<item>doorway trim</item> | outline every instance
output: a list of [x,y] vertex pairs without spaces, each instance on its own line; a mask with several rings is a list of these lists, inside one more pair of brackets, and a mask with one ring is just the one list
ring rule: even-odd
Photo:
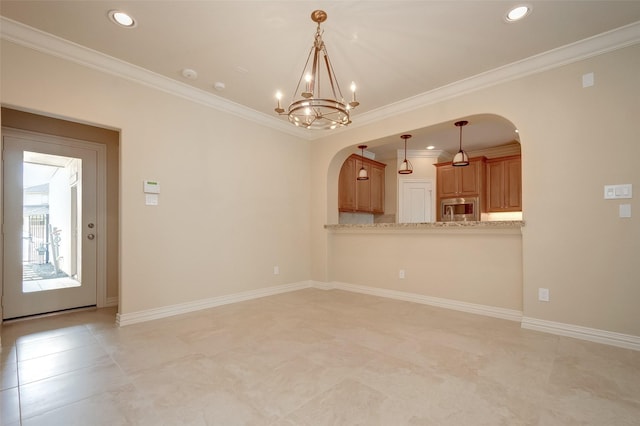
[[[77,139],[6,127],[2,127],[1,132],[2,137],[7,136],[21,138],[27,138],[44,143],[63,145],[71,147],[88,149],[96,152],[96,184],[97,188],[96,201],[96,234],[102,237],[96,239],[96,306],[99,308],[108,306],[106,277],[107,267],[106,263],[107,247],[107,218],[106,209],[107,181],[106,176],[107,166],[106,145]],[[4,281],[0,287],[0,294],[4,294]],[[0,245],[4,247],[4,233]],[[4,262],[4,253],[1,253],[3,264]],[[4,146],[2,141],[2,150]]]

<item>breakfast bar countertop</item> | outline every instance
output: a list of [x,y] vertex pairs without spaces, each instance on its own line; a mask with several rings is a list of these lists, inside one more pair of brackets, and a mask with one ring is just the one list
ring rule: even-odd
[[384,223],[362,224],[332,224],[324,225],[324,228],[330,231],[347,232],[376,231],[450,231],[477,231],[510,230],[517,231],[518,234],[526,222],[519,220],[513,221],[467,221],[416,223]]

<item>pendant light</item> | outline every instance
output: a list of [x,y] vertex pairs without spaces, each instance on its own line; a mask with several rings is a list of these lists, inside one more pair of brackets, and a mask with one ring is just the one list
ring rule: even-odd
[[401,174],[410,174],[413,172],[413,168],[411,164],[407,159],[407,139],[411,138],[413,136],[409,134],[405,134],[400,136],[404,141],[404,160],[401,164],[398,173]]
[[454,157],[452,163],[453,166],[465,166],[469,165],[469,159],[468,155],[462,148],[462,127],[468,124],[468,121],[463,120],[453,123],[460,128],[459,151]]
[[357,180],[362,181],[367,180],[369,179],[367,170],[364,166],[364,149],[367,148],[367,145],[359,145],[358,148],[361,149],[362,154],[361,155],[361,167],[359,171],[357,176]]

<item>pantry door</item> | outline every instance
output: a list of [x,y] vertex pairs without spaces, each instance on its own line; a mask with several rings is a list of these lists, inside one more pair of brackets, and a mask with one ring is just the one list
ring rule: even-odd
[[399,223],[425,223],[432,222],[433,190],[433,182],[425,179],[400,179],[399,184]]
[[99,191],[97,174],[98,150],[90,143],[69,139],[3,129],[3,213],[4,227],[3,250],[3,320],[97,305],[98,249],[103,227],[98,221],[97,204]]

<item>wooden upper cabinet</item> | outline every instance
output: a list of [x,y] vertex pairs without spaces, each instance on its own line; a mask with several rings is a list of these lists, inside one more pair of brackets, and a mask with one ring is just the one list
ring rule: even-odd
[[498,158],[487,160],[486,167],[486,178],[487,182],[486,195],[486,207],[488,212],[503,212],[522,211],[521,178],[521,155],[511,156]]
[[371,212],[371,166],[367,164],[362,165],[358,164],[357,168],[358,172],[362,166],[367,170],[369,176],[368,180],[356,180],[356,211],[363,212]]
[[339,211],[352,212],[356,210],[356,162],[354,157],[350,157],[344,162],[339,175],[338,201],[339,207]]
[[455,197],[458,195],[459,191],[458,183],[459,179],[457,176],[456,168],[450,165],[437,166],[437,186],[438,198]]
[[[385,169],[386,165],[367,158],[363,159],[360,155],[352,154],[343,164],[339,175],[338,200],[339,212],[346,212],[384,213],[384,199]],[[364,181],[360,181],[356,179],[359,169],[364,166],[368,173],[369,179]]]
[[439,163],[435,165],[437,169],[436,179],[437,183],[437,199],[460,197],[480,196],[483,190],[485,157],[470,158],[470,165],[459,167],[452,166],[451,162]]

